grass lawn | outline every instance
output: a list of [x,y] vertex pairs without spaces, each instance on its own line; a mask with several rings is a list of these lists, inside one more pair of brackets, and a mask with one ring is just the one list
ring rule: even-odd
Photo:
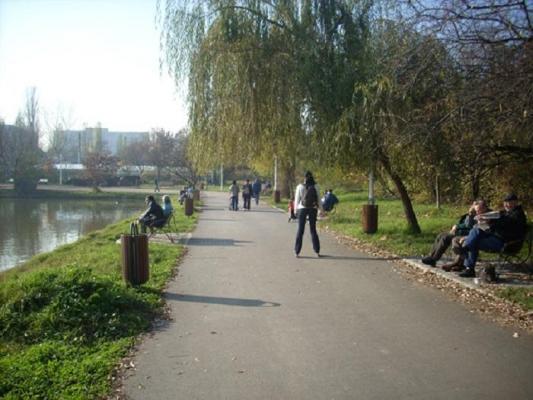
[[[10,399],[29,398],[64,399],[101,398],[109,392],[111,385],[111,374],[118,362],[128,351],[139,334],[148,330],[152,320],[162,312],[162,289],[173,273],[179,258],[183,253],[183,247],[149,243],[150,280],[142,287],[129,287],[122,282],[120,245],[115,242],[121,234],[129,231],[128,221],[122,221],[90,234],[74,243],[63,246],[54,251],[36,256],[23,265],[0,275],[0,398]],[[191,231],[195,224],[197,217],[186,218],[181,208],[177,207],[176,220],[179,232]]]

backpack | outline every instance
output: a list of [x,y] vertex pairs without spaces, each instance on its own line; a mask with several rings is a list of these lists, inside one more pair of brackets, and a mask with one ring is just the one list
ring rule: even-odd
[[313,208],[317,206],[318,204],[318,197],[316,189],[314,185],[312,186],[307,187],[309,188],[304,188],[302,199],[301,201],[302,205],[306,208]]

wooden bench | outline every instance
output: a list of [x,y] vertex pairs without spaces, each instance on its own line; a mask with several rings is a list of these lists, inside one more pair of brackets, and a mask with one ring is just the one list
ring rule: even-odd
[[523,272],[533,276],[533,264],[532,260],[533,246],[533,225],[529,223],[524,240],[507,242],[500,252],[495,252],[485,251],[489,253],[497,253],[497,259],[489,262],[489,265],[484,268],[484,272],[489,281],[498,277],[502,272]]
[[[158,224],[160,226],[150,226],[149,229],[150,231],[149,238],[154,236],[157,234],[164,234],[168,238],[171,243],[174,243],[174,239],[172,235],[174,233],[176,233],[176,226],[174,218],[174,212],[172,211],[164,221],[162,225]],[[154,221],[155,223],[159,221]]]

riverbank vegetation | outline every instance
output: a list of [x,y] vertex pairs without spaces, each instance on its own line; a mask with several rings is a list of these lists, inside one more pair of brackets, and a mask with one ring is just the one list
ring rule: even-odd
[[[90,234],[75,243],[63,246],[52,252],[39,255],[21,266],[0,274],[0,398],[13,399],[22,398],[73,399],[103,397],[110,391],[113,371],[120,359],[128,352],[138,335],[148,330],[153,320],[162,314],[163,301],[161,291],[174,272],[177,261],[183,253],[183,247],[150,243],[150,280],[141,287],[128,287],[123,283],[121,273],[121,251],[117,241],[121,234],[129,231],[128,221],[122,221]],[[187,218],[181,213],[175,216],[179,233],[192,230],[196,217]]]

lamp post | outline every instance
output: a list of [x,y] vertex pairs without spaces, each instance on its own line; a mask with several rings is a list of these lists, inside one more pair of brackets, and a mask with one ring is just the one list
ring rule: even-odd
[[278,189],[277,180],[277,161],[278,163],[277,155],[275,155],[274,158],[274,201],[275,203],[279,203],[281,199],[280,192]]
[[62,155],[60,152],[59,159],[59,185],[60,185],[64,184],[62,182]]
[[223,191],[223,184],[224,180],[223,175],[223,164],[221,164],[220,169],[220,190]]
[[374,189],[374,181],[373,166],[371,166],[369,173],[368,203],[362,206],[361,216],[363,232],[371,234],[377,232],[378,220],[378,205],[375,204]]

